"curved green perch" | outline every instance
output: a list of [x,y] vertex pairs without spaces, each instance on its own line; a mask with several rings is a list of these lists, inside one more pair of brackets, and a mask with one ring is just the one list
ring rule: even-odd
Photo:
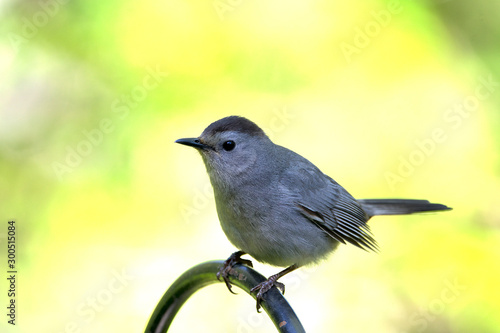
[[[221,282],[216,278],[216,274],[224,263],[223,261],[209,261],[193,267],[181,275],[170,287],[163,296],[154,311],[147,325],[145,333],[166,333],[178,311],[193,293],[202,288],[208,285]],[[265,294],[262,307],[272,320],[279,332],[288,333],[298,333],[305,332],[299,320],[293,310],[278,289],[274,287]],[[255,298],[255,296],[250,291],[254,286],[266,280],[266,278],[252,268],[240,264],[236,264],[233,269],[230,276],[230,282]]]

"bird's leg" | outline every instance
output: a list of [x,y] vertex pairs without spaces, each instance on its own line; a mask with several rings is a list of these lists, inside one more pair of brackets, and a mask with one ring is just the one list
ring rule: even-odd
[[232,254],[224,263],[218,272],[216,276],[219,281],[223,279],[228,289],[231,293],[236,294],[236,293],[232,291],[232,285],[230,284],[228,276],[230,275],[233,267],[237,264],[244,264],[248,266],[253,267],[251,260],[242,259],[241,256],[247,254],[242,251],[237,251]]
[[295,270],[300,267],[295,264],[291,266],[276,274],[271,276],[265,281],[260,283],[256,286],[251,289],[251,292],[257,292],[256,297],[257,302],[256,306],[257,308],[257,312],[260,312],[261,304],[262,299],[263,301],[263,295],[275,285],[284,295],[285,289],[284,283],[277,282],[278,279],[287,274]]

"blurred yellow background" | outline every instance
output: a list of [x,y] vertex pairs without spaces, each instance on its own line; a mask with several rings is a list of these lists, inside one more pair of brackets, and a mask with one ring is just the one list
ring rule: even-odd
[[[0,254],[1,276],[7,276],[6,225],[11,218],[17,223],[18,304],[16,326],[7,324],[8,280],[0,278],[1,332],[142,332],[152,311],[168,286],[187,269],[206,260],[224,259],[234,250],[218,225],[211,188],[201,159],[194,150],[174,144],[176,138],[198,136],[209,123],[230,114],[246,116],[265,129],[273,141],[304,155],[358,198],[394,197],[427,199],[454,207],[452,212],[398,217],[376,217],[369,222],[382,250],[379,254],[368,253],[345,245],[320,266],[301,269],[284,278],[287,298],[308,332],[499,332],[500,224],[500,57],[500,3],[491,1],[270,1],[70,1],[66,0],[4,1],[0,2]],[[198,292],[179,313],[170,332],[271,332],[275,330],[265,314],[256,314],[254,300],[242,293],[231,295],[221,283]],[[268,276],[280,269],[256,263],[254,268]]]

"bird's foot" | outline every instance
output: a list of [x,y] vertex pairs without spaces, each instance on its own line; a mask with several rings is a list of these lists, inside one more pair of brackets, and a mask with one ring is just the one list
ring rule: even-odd
[[222,278],[226,285],[228,289],[231,293],[236,294],[236,293],[232,291],[232,286],[229,280],[229,275],[233,275],[233,267],[237,264],[243,264],[252,267],[254,266],[250,260],[242,259],[241,256],[247,254],[242,251],[237,251],[230,256],[224,263],[216,275],[219,282]]
[[283,283],[277,282],[278,279],[287,274],[295,270],[300,267],[295,264],[290,266],[282,271],[274,275],[270,276],[267,280],[260,283],[256,286],[251,289],[251,292],[257,292],[256,295],[257,305],[256,303],[257,312],[260,312],[261,304],[264,294],[268,291],[273,287],[277,287],[284,295],[285,291],[285,286]]
[[260,283],[256,286],[251,289],[251,292],[256,292],[256,299],[257,303],[256,304],[257,312],[260,312],[261,304],[264,294],[268,291],[273,287],[277,287],[284,295],[285,291],[285,286],[283,283],[276,281],[282,276],[279,274],[278,274],[270,276],[266,281]]

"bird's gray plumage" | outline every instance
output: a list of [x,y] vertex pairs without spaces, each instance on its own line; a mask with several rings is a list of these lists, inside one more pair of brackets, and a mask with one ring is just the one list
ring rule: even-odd
[[356,200],[341,186],[305,158],[284,147],[274,144],[257,125],[243,117],[231,116],[217,121],[208,126],[199,138],[182,139],[177,142],[197,147],[203,158],[214,190],[217,211],[222,228],[230,241],[240,250],[249,254],[259,261],[278,266],[300,266],[314,263],[324,258],[336,248],[339,243],[350,243],[366,250],[377,250],[377,245],[366,222],[374,215],[406,214],[417,212],[450,209],[444,205],[432,204],[424,200],[402,200],[394,199]]

